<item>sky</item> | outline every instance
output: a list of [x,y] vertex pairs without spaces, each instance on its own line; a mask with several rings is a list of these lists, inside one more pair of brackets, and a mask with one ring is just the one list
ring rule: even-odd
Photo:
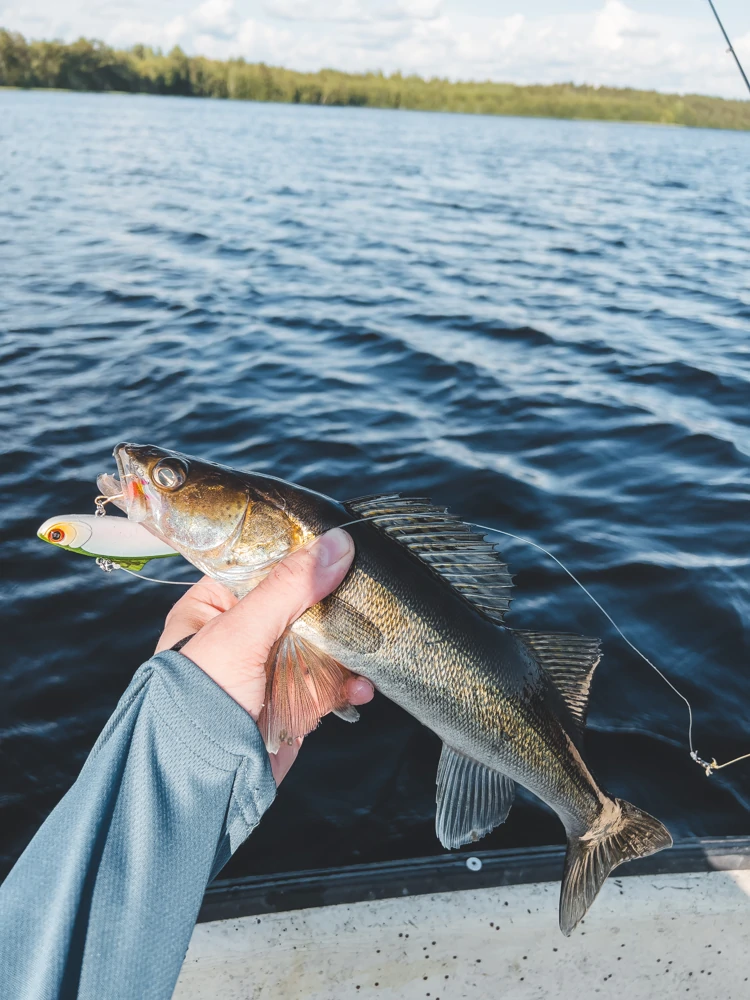
[[[0,25],[33,38],[73,39],[85,34],[121,47],[140,42],[168,49],[178,43],[186,52],[220,58],[237,56],[303,71],[331,67],[354,72],[373,70],[476,80],[488,79],[520,83],[574,82],[748,98],[746,91],[706,0],[467,0],[14,0],[0,0]],[[750,75],[750,0],[714,0],[736,49]]]

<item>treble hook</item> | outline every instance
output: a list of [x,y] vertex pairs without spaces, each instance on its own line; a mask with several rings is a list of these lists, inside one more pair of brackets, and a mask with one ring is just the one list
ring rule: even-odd
[[124,495],[122,492],[118,494],[110,496],[100,495],[96,497],[94,502],[96,507],[95,516],[99,517],[107,514],[106,510],[104,509],[106,504],[119,499],[124,499]]

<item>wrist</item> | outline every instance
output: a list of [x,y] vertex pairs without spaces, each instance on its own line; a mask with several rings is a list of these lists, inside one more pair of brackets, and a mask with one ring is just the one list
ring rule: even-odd
[[264,703],[265,693],[265,675],[264,664],[254,665],[244,663],[242,658],[225,641],[218,643],[212,640],[209,627],[205,626],[199,633],[185,639],[180,651],[194,663],[235,701],[257,722]]

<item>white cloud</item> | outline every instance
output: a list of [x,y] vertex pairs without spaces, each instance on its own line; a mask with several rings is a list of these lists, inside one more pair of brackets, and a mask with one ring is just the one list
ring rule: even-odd
[[743,64],[746,66],[749,61],[750,63],[750,31],[748,33],[740,37],[733,43],[734,48]]
[[266,0],[264,6],[267,13],[272,17],[293,21],[326,21],[360,23],[369,20],[369,15],[366,5],[358,0]]
[[441,5],[440,0],[265,0],[264,9],[271,17],[285,20],[319,22],[333,22],[369,24],[393,20],[430,20],[439,16]]
[[131,19],[124,19],[116,23],[107,36],[106,41],[114,46],[125,46],[141,43],[146,45],[168,49],[185,41],[189,34],[189,24],[184,16],[178,16],[162,24]]
[[212,37],[231,40],[237,32],[239,19],[232,0],[206,0],[191,14],[191,21],[197,30]]
[[625,34],[634,31],[637,14],[618,0],[606,0],[604,7],[596,14],[591,37],[592,44],[601,49],[612,51],[620,49],[625,42]]

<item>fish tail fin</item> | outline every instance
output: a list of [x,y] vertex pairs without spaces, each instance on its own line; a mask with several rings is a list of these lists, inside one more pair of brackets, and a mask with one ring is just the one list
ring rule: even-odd
[[613,799],[617,811],[614,819],[609,821],[601,834],[590,830],[583,838],[573,837],[569,838],[561,891],[559,917],[561,930],[566,936],[570,934],[590,908],[607,877],[614,868],[624,862],[649,855],[672,846],[672,837],[663,825],[653,817],[625,800]]

